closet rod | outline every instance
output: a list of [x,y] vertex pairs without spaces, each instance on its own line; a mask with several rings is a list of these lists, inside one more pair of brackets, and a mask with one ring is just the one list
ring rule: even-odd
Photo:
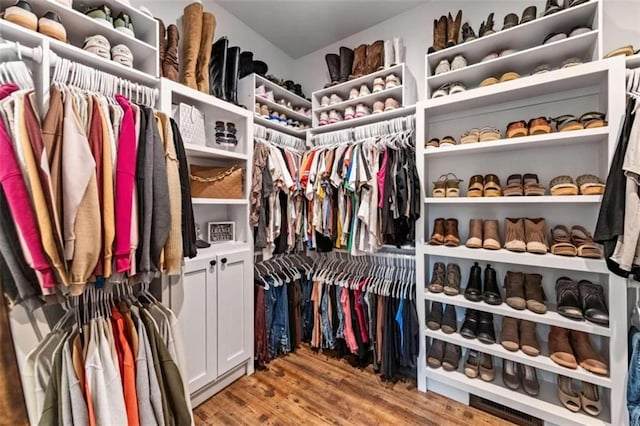
[[0,59],[4,62],[9,60],[4,58],[4,53],[12,53],[17,55],[19,60],[25,57],[30,59],[37,63],[42,63],[43,55],[42,47],[39,46],[34,48],[30,48],[22,45],[18,42],[5,41],[0,36]]

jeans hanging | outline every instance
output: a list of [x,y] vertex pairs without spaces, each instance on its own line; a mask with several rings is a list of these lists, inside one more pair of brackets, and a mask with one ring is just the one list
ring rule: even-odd
[[321,300],[321,305],[320,309],[322,329],[323,341],[322,347],[324,348],[335,349],[335,342],[333,334],[333,330],[329,318],[329,289],[328,284],[323,286],[323,290]]
[[286,284],[272,289],[275,296],[275,303],[273,307],[273,321],[271,326],[271,330],[269,342],[269,347],[270,357],[273,358],[282,353],[287,353],[291,351],[291,346],[289,336],[289,318],[288,306],[287,289]]
[[633,350],[629,366],[627,389],[627,404],[629,415],[629,424],[632,426],[636,426],[640,425],[640,332],[636,332],[630,337],[631,346]]

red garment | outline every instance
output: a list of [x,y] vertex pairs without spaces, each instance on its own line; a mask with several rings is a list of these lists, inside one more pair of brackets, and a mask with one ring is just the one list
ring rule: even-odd
[[356,313],[359,325],[359,332],[362,340],[364,344],[369,343],[369,337],[367,329],[367,324],[362,306],[360,303],[360,297],[362,293],[361,289],[365,282],[364,280],[358,284],[358,288],[354,292],[354,306]]
[[351,316],[350,299],[349,290],[345,288],[339,288],[342,292],[340,298],[344,314],[344,321],[345,319],[344,329],[345,339],[348,347],[352,353],[357,354],[359,349],[358,346],[353,329],[353,324]]
[[134,115],[129,101],[121,95],[116,95],[116,99],[123,110],[124,114],[119,135],[116,168],[115,207],[116,226],[115,233],[115,248],[116,272],[125,272],[130,270],[131,234],[131,218],[133,202],[133,192],[135,180],[137,153],[136,148]]
[[384,192],[385,187],[386,171],[388,159],[388,152],[389,151],[385,150],[383,160],[377,173],[377,178],[379,193],[379,200],[378,207],[383,209],[385,200],[385,190]]
[[[55,288],[56,280],[53,271],[40,240],[39,229],[22,172],[13,147],[12,142],[2,120],[0,120],[0,183],[3,187],[12,217],[18,229],[24,240],[31,257],[34,269],[40,273],[42,278],[41,284],[43,288],[48,289]],[[4,99],[20,88],[13,84],[0,85],[0,100]]]
[[[104,189],[103,178],[103,131],[99,108],[96,100],[92,98],[92,109],[91,120],[88,138],[90,149],[96,165],[96,180],[98,191],[98,196],[100,211],[103,211],[104,202],[103,187]],[[104,275],[104,245],[102,246],[93,274],[94,276],[99,277]],[[105,238],[104,227],[101,227],[101,242]]]
[[310,171],[314,158],[316,154],[315,150],[309,153],[303,162],[300,171],[300,183],[302,188],[306,187],[309,180]]

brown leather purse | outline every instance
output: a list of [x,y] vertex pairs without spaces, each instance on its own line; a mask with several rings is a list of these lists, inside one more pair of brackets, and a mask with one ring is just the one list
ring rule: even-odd
[[209,198],[232,199],[240,199],[244,198],[243,191],[244,170],[237,166],[227,167],[210,167],[191,165],[190,182],[192,198]]

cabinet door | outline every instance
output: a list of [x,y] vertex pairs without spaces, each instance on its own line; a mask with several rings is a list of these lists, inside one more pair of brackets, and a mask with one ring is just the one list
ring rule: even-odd
[[218,316],[218,373],[220,377],[235,367],[252,358],[253,354],[253,289],[252,262],[250,251],[243,251],[224,255],[218,255],[218,292],[217,296]]
[[216,258],[194,260],[187,262],[182,279],[171,287],[171,307],[178,319],[183,329],[184,349],[187,365],[187,380],[191,394],[214,381],[217,376],[216,329]]

